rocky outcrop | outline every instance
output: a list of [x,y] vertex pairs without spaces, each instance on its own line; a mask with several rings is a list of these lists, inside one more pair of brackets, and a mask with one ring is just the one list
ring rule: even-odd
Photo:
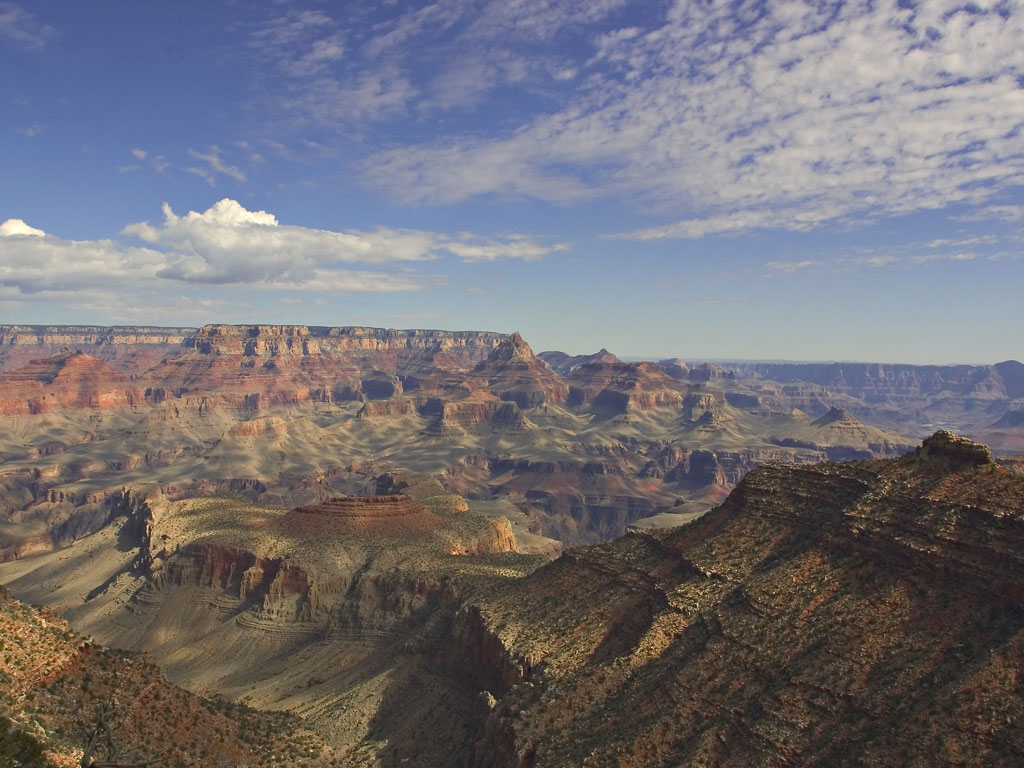
[[657,364],[666,374],[675,379],[687,379],[690,369],[685,360],[677,358],[673,359],[667,359],[659,360]]
[[135,326],[62,326],[0,325],[0,373],[17,369],[36,359],[58,355],[65,351],[79,351],[111,363],[120,370],[144,371],[156,364],[167,354],[176,350],[186,338],[195,332],[196,328],[174,328]]
[[0,749],[6,765],[45,766],[155,764],[197,768],[214,765],[276,766],[284,755],[312,766],[328,766],[334,762],[331,750],[294,715],[258,712],[239,704],[202,698],[170,684],[148,659],[105,648],[74,632],[61,617],[19,603],[0,587],[0,634],[5,642],[0,668],[5,694],[0,701]]
[[521,409],[525,410],[546,404],[556,404],[564,402],[568,395],[568,387],[565,381],[534,355],[529,346],[518,333],[514,333],[496,346],[488,358],[473,369],[471,382],[477,381],[501,400],[512,401]]
[[444,352],[464,355],[467,364],[481,360],[505,338],[502,334],[471,331],[464,332],[436,330],[401,330],[355,326],[339,327],[313,326],[227,325],[207,325],[183,340],[183,347],[207,354],[243,355],[257,357],[272,357],[282,355],[348,355],[359,357],[371,353],[396,353],[395,358],[416,351]]
[[[534,355],[522,337],[483,333],[291,326],[211,326],[197,330],[155,365],[126,372],[97,358],[68,351],[6,375],[0,398],[10,412],[6,443],[0,446],[0,511],[20,528],[18,538],[39,537],[63,525],[58,538],[68,542],[102,522],[94,502],[124,485],[159,475],[165,495],[175,499],[226,492],[290,507],[340,494],[362,495],[381,472],[411,467],[449,478],[454,488],[473,498],[515,504],[531,533],[562,536],[573,545],[618,535],[640,515],[657,514],[678,503],[714,504],[762,457],[809,460],[890,455],[906,442],[842,420],[826,425],[811,424],[831,408],[816,385],[785,385],[791,394],[763,381],[737,382],[717,373],[701,384],[671,377],[651,363],[622,363],[604,351],[573,359],[574,372],[565,380]],[[667,445],[694,457],[664,465],[659,457]],[[490,461],[529,470],[491,471]],[[461,460],[481,456],[484,463],[471,467]],[[813,418],[793,410],[800,403]]]
[[596,364],[613,364],[622,362],[607,349],[603,348],[597,352],[589,355],[578,355],[572,356],[560,351],[549,351],[538,353],[537,357],[543,361],[557,373],[566,378],[581,365]]
[[144,379],[154,397],[179,397],[204,393],[217,405],[246,412],[305,403],[387,399],[401,395],[405,389],[425,389],[443,387],[489,355],[505,336],[491,333],[379,329],[356,327],[276,326],[245,326],[207,325],[183,339],[178,353],[169,353],[162,362],[145,372]]
[[64,408],[108,408],[142,404],[145,400],[143,390],[132,382],[129,376],[116,371],[102,360],[79,352],[65,352],[54,357],[33,360],[25,366],[0,375],[0,415],[43,414]]
[[530,576],[509,593],[480,602],[481,614],[508,650],[544,671],[498,698],[487,712],[475,750],[477,765],[506,767],[704,765],[825,765],[922,766],[953,761],[973,765],[1013,764],[1024,750],[1019,724],[1024,718],[1012,670],[1024,660],[1024,618],[1015,605],[1024,588],[1023,529],[1024,480],[986,460],[984,447],[941,433],[899,460],[801,466],[772,464],[751,471],[722,506],[680,530],[634,533],[610,544],[573,552]]
[[674,381],[657,366],[651,363],[595,362],[576,366],[569,377],[570,389],[567,404],[571,407],[587,405],[599,410],[605,409],[615,413],[626,413],[630,411],[645,411],[660,407],[678,407],[683,401],[683,396]]
[[718,379],[731,377],[731,373],[716,365],[711,363],[705,362],[690,368],[686,375],[687,379],[694,382],[706,382]]
[[[569,551],[551,564],[527,566],[508,552],[457,559],[423,545],[455,541],[465,504],[424,477],[378,475],[382,498],[339,499],[288,512],[210,498],[170,504],[143,489],[122,499],[130,530],[153,556],[149,583],[115,619],[149,628],[150,636],[173,637],[171,645],[155,645],[164,659],[201,659],[216,671],[204,684],[218,685],[247,671],[247,691],[263,690],[317,715],[319,727],[358,720],[367,739],[345,754],[381,764],[473,765],[483,768],[544,768],[688,765],[929,766],[934,764],[1011,765],[1024,753],[1023,716],[1016,671],[1024,662],[1024,478],[992,462],[986,447],[941,431],[900,459],[797,465],[773,462],[751,470],[722,505],[684,527],[651,531],[636,530],[613,542]],[[448,539],[331,533],[331,525],[422,516],[424,508],[450,525]],[[616,463],[595,458],[555,470],[623,482]],[[215,629],[206,641],[175,630],[184,615]],[[284,535],[295,516],[317,519],[315,536]],[[666,445],[662,463],[677,466],[696,458]],[[270,647],[316,670],[284,669]],[[35,589],[53,577],[28,574],[18,588]],[[503,476],[516,468],[494,465]]]

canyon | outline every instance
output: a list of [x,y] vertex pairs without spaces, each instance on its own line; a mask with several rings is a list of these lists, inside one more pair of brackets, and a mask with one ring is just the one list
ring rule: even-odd
[[[0,326],[0,580],[23,647],[51,648],[46,674],[3,668],[40,712],[34,721],[14,701],[4,704],[24,746],[50,750],[47,765],[78,758],[67,733],[74,718],[54,704],[53,684],[82,690],[79,666],[107,683],[79,696],[81,712],[94,713],[115,693],[114,671],[177,702],[175,711],[217,710],[266,734],[255,741],[227,741],[217,760],[262,765],[286,748],[297,765],[436,766],[925,765],[930,754],[962,765],[1015,765],[1022,753],[1014,672],[1020,665],[1020,521],[1024,490],[1015,443],[1022,431],[1016,363],[954,371],[875,367],[778,369],[677,360],[631,363],[602,350],[592,355],[536,354],[518,333],[285,326],[211,326],[195,329]],[[161,743],[161,759],[204,766],[203,740],[220,738],[219,720],[184,749]],[[994,448],[931,427],[940,416],[997,438]],[[130,728],[123,737],[140,755],[146,746]],[[135,665],[140,653],[160,669]]]
[[[242,718],[283,710],[303,720],[261,744],[227,745],[256,752],[290,733],[294,764],[376,766],[427,765],[488,767],[710,765],[1015,765],[1024,757],[1018,677],[1024,658],[1022,523],[1024,476],[993,461],[989,448],[941,430],[900,458],[760,466],[750,471],[723,503],[683,527],[632,530],[611,542],[568,550],[558,559],[520,553],[507,520],[470,512],[471,504],[429,476],[416,476],[395,493],[395,478],[383,477],[376,497],[334,499],[291,509],[254,504],[241,495],[170,500],[156,486],[124,490],[106,527],[62,549],[0,564],[0,577],[18,599],[48,606],[46,614],[19,613],[37,637],[49,625],[46,654],[20,639],[42,666],[32,675],[18,671],[19,686],[40,705],[34,721],[15,711],[17,733],[43,741],[69,722],[46,682],[82,661],[65,619],[107,658],[107,643],[130,652],[102,668],[124,669],[139,651],[157,663],[170,682],[192,691],[171,694],[179,707],[205,706],[199,696],[226,695]],[[186,765],[202,765],[199,747],[178,758]]]
[[382,473],[434,474],[452,491],[510,516],[526,546],[554,553],[558,547],[598,542],[622,534],[628,525],[681,522],[721,501],[747,471],[764,462],[893,456],[911,447],[913,440],[855,419],[842,396],[794,391],[757,382],[757,390],[712,366],[676,367],[622,362],[606,351],[576,359],[556,371],[517,334],[342,327],[212,325],[197,329],[0,326],[0,489],[0,560],[59,546],[96,530],[122,485],[156,482],[171,499],[234,491],[268,504],[300,505],[336,495],[367,495]]

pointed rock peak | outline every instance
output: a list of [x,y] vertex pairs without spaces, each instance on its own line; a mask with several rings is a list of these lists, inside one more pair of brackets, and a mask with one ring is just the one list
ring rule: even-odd
[[518,332],[514,332],[496,346],[488,358],[491,361],[511,361],[516,360],[531,361],[535,359],[534,353],[530,347],[522,338]]
[[947,430],[940,430],[924,440],[921,447],[915,451],[916,455],[926,458],[932,458],[941,457],[961,461],[982,464],[992,462],[992,456],[989,447],[959,436]]
[[817,426],[825,426],[836,423],[840,423],[853,425],[861,423],[855,417],[843,408],[836,407],[832,407],[828,413],[814,421],[813,424]]

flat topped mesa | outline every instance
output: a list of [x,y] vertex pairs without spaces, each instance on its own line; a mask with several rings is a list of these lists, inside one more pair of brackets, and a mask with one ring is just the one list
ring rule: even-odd
[[293,509],[284,516],[282,523],[286,532],[303,539],[339,536],[371,539],[414,536],[421,536],[442,527],[442,521],[424,505],[405,495],[363,497],[339,497],[323,502]]
[[381,518],[402,517],[424,513],[428,511],[426,507],[408,496],[400,495],[386,495],[382,496],[358,497],[336,497],[322,503],[296,508],[293,512],[305,514],[322,515],[341,518]]

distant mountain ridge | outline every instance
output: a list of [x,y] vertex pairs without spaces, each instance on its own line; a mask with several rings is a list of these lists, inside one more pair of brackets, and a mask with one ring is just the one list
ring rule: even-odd
[[1024,364],[1013,359],[992,365],[926,365],[836,362],[824,363],[789,363],[733,362],[722,365],[743,375],[754,375],[782,383],[794,381],[806,381],[861,398],[908,393],[926,395],[950,392],[960,395],[976,394],[1001,395],[1011,399],[1024,398]]

